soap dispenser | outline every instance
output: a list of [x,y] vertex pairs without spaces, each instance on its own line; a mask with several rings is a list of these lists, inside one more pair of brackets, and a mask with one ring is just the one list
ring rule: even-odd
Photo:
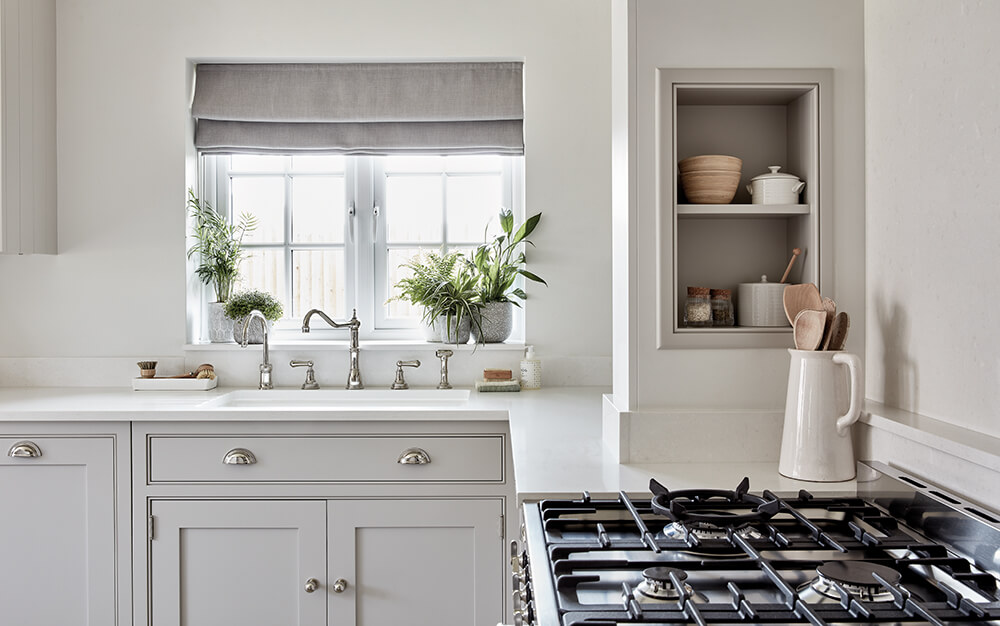
[[526,390],[531,389],[541,389],[541,362],[535,357],[533,344],[526,346],[524,358],[520,361],[520,376],[521,388]]

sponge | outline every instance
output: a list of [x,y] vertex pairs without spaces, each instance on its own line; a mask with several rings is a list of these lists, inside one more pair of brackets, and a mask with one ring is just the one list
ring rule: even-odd
[[519,392],[521,389],[518,380],[496,381],[478,380],[475,384],[477,392]]

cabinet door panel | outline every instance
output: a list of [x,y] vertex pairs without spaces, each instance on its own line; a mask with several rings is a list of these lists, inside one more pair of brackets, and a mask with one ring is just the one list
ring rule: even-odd
[[34,458],[13,458],[7,455],[11,446],[22,439],[0,439],[0,553],[0,622],[9,617],[26,626],[116,625],[115,536],[116,530],[114,444],[111,438],[29,438],[41,449],[41,456]]
[[349,583],[344,593],[330,593],[330,622],[339,626],[381,626],[386,624],[429,623],[445,626],[467,626],[473,624],[495,624],[503,620],[503,553],[498,528],[502,507],[500,499],[438,500],[348,501],[331,502],[329,515],[330,581],[343,577]]
[[[154,501],[151,508],[156,528],[151,551],[151,609],[153,626],[212,626],[229,623],[251,626],[293,625],[320,626],[326,622],[325,588],[326,503],[319,501]],[[309,578],[317,578],[320,588],[312,593],[305,592],[305,584]]]

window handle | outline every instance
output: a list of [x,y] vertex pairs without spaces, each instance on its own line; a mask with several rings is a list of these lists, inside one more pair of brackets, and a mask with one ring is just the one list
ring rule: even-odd
[[379,205],[377,203],[373,205],[372,235],[372,242],[374,243],[377,239],[378,225],[379,221],[380,209]]
[[351,201],[348,208],[348,233],[349,243],[353,245],[355,242],[355,234],[356,212],[355,202]]

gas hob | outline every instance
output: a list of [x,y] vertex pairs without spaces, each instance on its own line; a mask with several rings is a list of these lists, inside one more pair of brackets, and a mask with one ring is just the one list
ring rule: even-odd
[[631,624],[907,624],[1000,623],[998,585],[1000,566],[1000,519],[883,464],[859,464],[858,493],[855,497],[815,497],[804,490],[792,497],[780,497],[768,491],[752,492],[746,479],[732,490],[687,490],[674,492],[652,480],[649,495],[596,500],[586,493],[574,500],[549,500],[525,505],[523,550],[514,556],[516,621],[541,626],[605,626]]

